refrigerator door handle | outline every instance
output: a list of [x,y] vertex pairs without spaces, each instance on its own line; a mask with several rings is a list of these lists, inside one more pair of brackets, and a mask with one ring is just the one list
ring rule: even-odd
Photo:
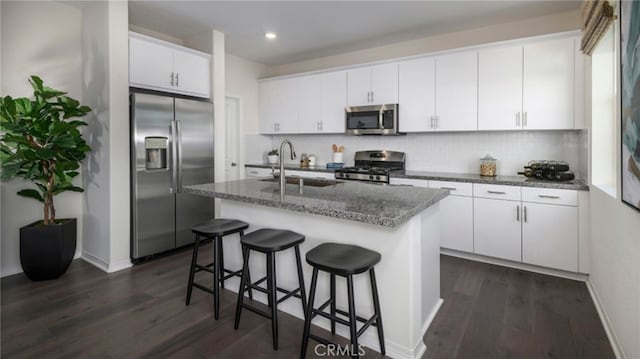
[[177,192],[177,178],[178,174],[177,171],[178,167],[177,156],[177,144],[176,142],[178,137],[176,127],[175,121],[172,121],[170,126],[171,144],[171,162],[172,178],[170,192],[172,194]]
[[175,173],[177,173],[177,188],[176,192],[181,194],[182,190],[182,164],[183,166],[182,157],[182,143],[181,124],[181,120],[175,120],[176,128],[177,132],[176,136],[177,140],[177,165]]

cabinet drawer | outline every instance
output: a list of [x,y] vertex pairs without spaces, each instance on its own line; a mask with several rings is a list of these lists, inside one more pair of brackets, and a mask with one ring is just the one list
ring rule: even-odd
[[306,178],[318,178],[331,179],[335,179],[335,173],[329,172],[323,172],[305,171],[289,170],[285,170],[285,176],[296,176]]
[[390,184],[393,185],[406,185],[418,187],[429,187],[428,185],[429,181],[427,180],[414,179],[404,178],[390,178]]
[[451,195],[462,196],[472,196],[473,192],[473,183],[468,183],[449,181],[439,181],[429,180],[429,188],[442,189],[448,189]]
[[246,177],[265,177],[272,176],[272,169],[270,168],[262,168],[248,167],[245,169],[246,173]]
[[521,187],[517,186],[496,185],[484,184],[473,184],[473,196],[479,198],[501,199],[504,200],[521,201]]
[[573,190],[569,190],[545,188],[538,188],[522,187],[522,202],[529,202],[551,204],[555,204],[573,206],[577,206],[578,201],[577,198],[577,191]]

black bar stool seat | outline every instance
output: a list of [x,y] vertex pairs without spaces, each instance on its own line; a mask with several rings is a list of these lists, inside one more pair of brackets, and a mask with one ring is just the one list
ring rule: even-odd
[[[301,352],[301,359],[305,358],[309,338],[325,344],[333,344],[326,339],[310,333],[311,322],[315,316],[319,315],[331,321],[331,333],[335,334],[335,322],[349,327],[351,344],[350,349],[351,357],[359,357],[358,337],[364,333],[371,325],[377,328],[381,354],[385,355],[385,348],[381,313],[374,267],[381,259],[381,255],[377,252],[354,245],[335,243],[322,243],[306,253],[306,261],[313,267],[313,271],[309,297],[305,315],[305,322]],[[368,271],[371,279],[371,289],[374,307],[374,314],[369,318],[362,318],[356,314],[354,291],[353,276]],[[316,291],[318,274],[319,270],[330,273],[330,299],[318,307],[314,309],[314,299]],[[348,311],[341,310],[336,308],[336,275],[346,278],[347,284]],[[357,324],[358,321],[364,323],[358,330]],[[329,306],[329,314],[324,310]]]
[[248,223],[239,220],[231,219],[214,219],[201,223],[192,226],[192,232],[208,238],[216,236],[224,236],[230,234],[236,233],[249,227]]
[[[189,306],[193,287],[197,288],[209,293],[213,294],[214,308],[214,318],[219,319],[219,297],[220,287],[224,288],[224,281],[232,277],[241,275],[242,270],[233,271],[224,268],[223,244],[222,238],[227,235],[238,233],[242,239],[245,230],[249,227],[248,223],[239,220],[231,219],[213,219],[208,221],[194,225],[191,229],[196,236],[194,244],[189,276],[186,303]],[[201,241],[201,238],[211,239],[213,251],[213,262],[203,265],[197,263],[198,252]],[[213,274],[213,283],[212,287],[208,287],[199,283],[194,282],[195,273],[201,271],[205,271]],[[248,295],[252,296],[251,290]]]
[[323,243],[314,248],[306,254],[306,259],[309,264],[321,270],[341,276],[345,276],[353,274],[358,274],[367,271],[381,260],[381,255],[374,251],[363,248],[358,246],[335,243]]
[[274,252],[284,250],[304,242],[305,236],[295,232],[287,230],[275,229],[270,229],[261,229],[248,234],[241,240],[242,244],[250,249],[262,252]]
[[[277,305],[282,302],[292,297],[301,299],[304,314],[306,308],[306,297],[299,245],[305,241],[305,236],[295,232],[287,230],[264,228],[247,234],[241,239],[243,254],[243,270],[238,295],[234,328],[238,330],[242,309],[244,308],[270,319],[272,323],[272,338],[274,351],[278,349],[278,328]],[[294,247],[298,278],[298,289],[288,290],[277,287],[275,253]],[[266,254],[266,276],[252,283],[249,272],[249,260],[251,249]],[[270,313],[244,302],[244,291],[254,289],[267,295]],[[266,280],[266,289],[258,285]],[[285,294],[280,299],[277,295],[278,292]]]

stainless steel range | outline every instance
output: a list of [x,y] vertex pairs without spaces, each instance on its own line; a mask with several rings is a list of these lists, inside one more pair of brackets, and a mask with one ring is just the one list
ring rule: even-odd
[[339,169],[335,171],[335,178],[346,180],[356,180],[383,183],[389,183],[389,176],[390,172],[398,170],[404,170],[406,157],[405,153],[401,152],[382,150],[374,151],[358,151],[355,155],[355,166]]

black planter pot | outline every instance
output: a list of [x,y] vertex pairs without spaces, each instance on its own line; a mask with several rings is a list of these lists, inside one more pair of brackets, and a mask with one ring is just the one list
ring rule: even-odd
[[54,279],[59,277],[66,271],[73,259],[76,248],[76,241],[77,227],[76,218],[56,220],[56,224],[44,225],[42,221],[38,221],[24,227],[20,228],[20,255],[21,265],[26,276],[33,281],[38,281]]

